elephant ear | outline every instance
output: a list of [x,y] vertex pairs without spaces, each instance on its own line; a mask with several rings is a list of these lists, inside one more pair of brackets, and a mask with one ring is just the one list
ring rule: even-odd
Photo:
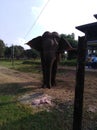
[[70,50],[74,50],[76,49],[71,46],[71,45],[64,37],[60,36],[60,38],[58,50],[59,53],[63,53],[65,49],[66,51]]
[[42,37],[40,36],[37,37],[31,40],[27,43],[26,44],[30,46],[30,47],[35,49],[40,52],[41,52],[42,48]]

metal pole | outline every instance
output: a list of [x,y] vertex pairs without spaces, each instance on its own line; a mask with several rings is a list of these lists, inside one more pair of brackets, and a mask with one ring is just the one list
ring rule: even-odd
[[73,130],[81,130],[82,128],[82,122],[83,106],[83,101],[84,85],[85,69],[85,63],[86,55],[87,45],[87,41],[85,36],[81,37],[79,37],[78,44],[78,55],[77,64],[76,79],[75,93],[74,108],[73,123]]
[[12,43],[12,65],[14,68],[14,45]]

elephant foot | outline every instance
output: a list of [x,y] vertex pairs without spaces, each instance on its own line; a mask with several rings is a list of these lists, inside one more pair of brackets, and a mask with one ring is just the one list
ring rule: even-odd
[[42,84],[41,88],[45,88],[46,87],[45,84]]
[[41,88],[49,88],[50,90],[51,86],[50,84],[43,83],[41,86]]
[[52,82],[52,84],[51,82],[52,86],[56,86],[56,82]]
[[43,88],[50,88],[48,89],[52,88],[48,85],[44,84],[40,87]]
[[46,87],[50,89],[51,87],[52,86],[48,86]]

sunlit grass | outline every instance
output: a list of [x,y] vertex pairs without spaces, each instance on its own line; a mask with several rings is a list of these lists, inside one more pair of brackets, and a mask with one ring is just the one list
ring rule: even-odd
[[13,69],[18,70],[22,72],[27,72],[40,73],[41,71],[41,65],[40,60],[14,60],[14,62],[13,62],[10,60],[1,60],[0,63],[1,66],[3,66]]

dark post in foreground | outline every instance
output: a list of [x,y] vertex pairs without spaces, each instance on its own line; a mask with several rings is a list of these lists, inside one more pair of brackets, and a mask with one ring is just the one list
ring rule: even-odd
[[82,128],[82,121],[83,105],[83,99],[84,85],[85,69],[85,61],[86,55],[87,43],[86,38],[84,35],[83,37],[79,37],[78,42],[78,54],[77,65],[76,80],[75,94],[74,109],[73,126],[73,130],[81,130]]

